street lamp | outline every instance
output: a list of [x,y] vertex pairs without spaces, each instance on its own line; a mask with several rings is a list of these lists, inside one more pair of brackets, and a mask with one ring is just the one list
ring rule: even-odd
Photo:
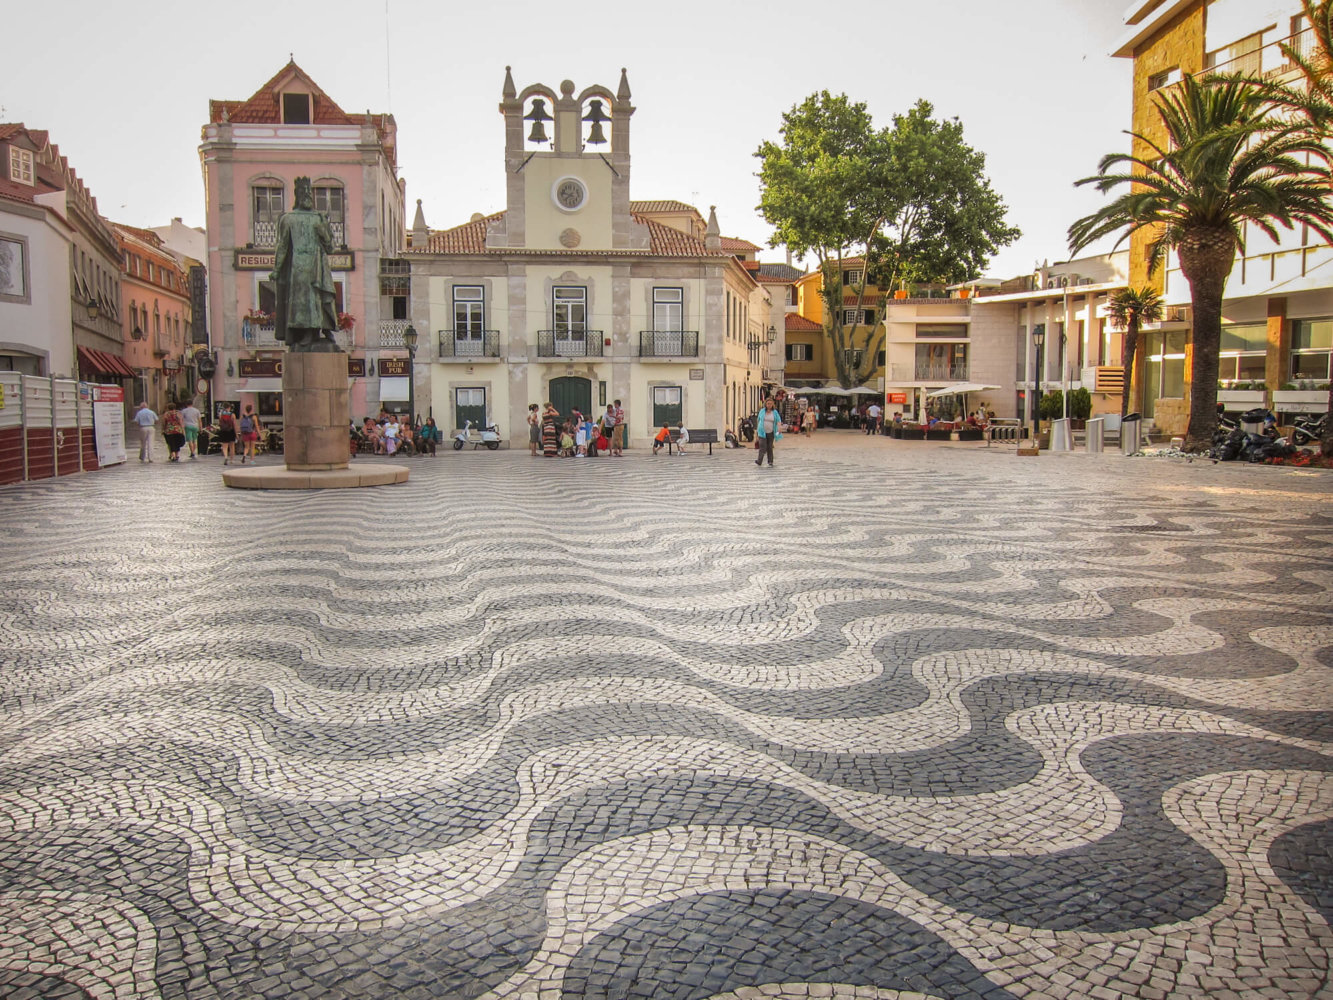
[[409,422],[415,427],[414,359],[418,344],[418,333],[410,323],[403,332],[403,342],[409,354],[409,365],[408,369],[409,385]]
[[1034,327],[1032,339],[1035,350],[1035,356],[1036,368],[1034,380],[1033,416],[1034,422],[1034,439],[1039,435],[1040,421],[1039,409],[1041,397],[1041,385],[1044,359],[1043,352],[1045,337],[1045,324],[1039,324]]

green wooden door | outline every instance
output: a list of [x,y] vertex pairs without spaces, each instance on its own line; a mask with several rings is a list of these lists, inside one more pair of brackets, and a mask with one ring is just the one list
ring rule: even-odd
[[591,382],[587,379],[575,377],[558,377],[550,380],[549,386],[550,400],[563,419],[569,418],[576,407],[585,415],[591,415]]
[[474,429],[479,430],[484,429],[486,421],[486,392],[484,388],[457,388],[455,392],[456,428],[460,430],[465,426],[465,421],[470,420]]

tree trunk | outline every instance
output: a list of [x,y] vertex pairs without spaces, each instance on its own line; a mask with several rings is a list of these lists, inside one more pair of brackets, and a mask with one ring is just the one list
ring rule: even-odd
[[1139,322],[1136,314],[1130,317],[1127,323],[1126,335],[1122,345],[1122,358],[1123,380],[1121,414],[1122,422],[1128,411],[1139,332]]
[[1193,230],[1183,238],[1177,248],[1183,273],[1191,286],[1192,334],[1191,393],[1185,451],[1204,452],[1211,448],[1217,421],[1216,407],[1223,294],[1226,280],[1234,264],[1235,238],[1229,228]]

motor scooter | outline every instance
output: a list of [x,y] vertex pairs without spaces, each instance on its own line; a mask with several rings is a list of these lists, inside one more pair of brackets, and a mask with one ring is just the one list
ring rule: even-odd
[[496,450],[500,447],[501,439],[497,426],[493,424],[482,430],[474,429],[471,421],[467,420],[463,429],[454,437],[453,444],[454,450],[460,450],[467,444],[471,444],[474,451],[478,446],[483,445],[489,450]]
[[1310,415],[1296,418],[1293,430],[1293,442],[1298,445],[1314,444],[1322,438],[1328,415],[1324,414],[1316,418]]

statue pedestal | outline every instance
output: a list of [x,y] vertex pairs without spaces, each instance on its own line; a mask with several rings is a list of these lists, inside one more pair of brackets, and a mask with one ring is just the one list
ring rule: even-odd
[[348,358],[346,352],[288,352],[283,358],[284,456],[287,469],[297,471],[317,471],[347,469],[349,465],[349,412]]

